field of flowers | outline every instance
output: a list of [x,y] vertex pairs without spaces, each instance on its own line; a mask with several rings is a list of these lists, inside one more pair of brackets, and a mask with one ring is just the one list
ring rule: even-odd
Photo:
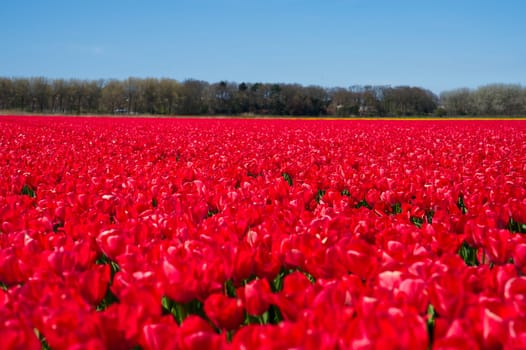
[[526,121],[440,121],[164,119],[70,118],[3,116],[0,120],[0,343],[2,349],[412,349],[526,349]]

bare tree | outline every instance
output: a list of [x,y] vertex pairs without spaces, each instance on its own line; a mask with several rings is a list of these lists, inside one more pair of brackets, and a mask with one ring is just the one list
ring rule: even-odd
[[170,79],[162,79],[159,81],[160,99],[161,106],[160,109],[160,113],[169,115],[173,114],[178,103],[180,86],[176,80]]
[[111,80],[106,82],[102,89],[101,95],[101,102],[102,106],[100,109],[106,113],[127,113],[128,109],[128,105],[127,96],[124,84],[122,81],[115,80]]

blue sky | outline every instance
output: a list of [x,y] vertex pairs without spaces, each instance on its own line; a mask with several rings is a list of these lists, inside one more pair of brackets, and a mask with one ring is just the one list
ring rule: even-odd
[[274,82],[312,84],[329,87],[373,84],[422,86],[437,93],[459,87],[475,87],[494,82],[526,84],[526,1],[521,0],[286,0],[76,0],[4,0],[0,6],[0,76],[9,77],[45,76],[51,78],[77,78],[84,79],[142,77],[167,77],[181,80],[192,78],[215,82],[222,80],[241,82]]

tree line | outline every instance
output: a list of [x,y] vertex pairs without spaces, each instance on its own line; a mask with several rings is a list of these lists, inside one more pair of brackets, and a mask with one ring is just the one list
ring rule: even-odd
[[493,84],[484,86],[474,90],[463,88],[444,92],[440,95],[441,107],[445,113],[452,115],[467,116],[526,116],[526,88],[516,84]]
[[475,90],[461,89],[445,92],[438,96],[421,87],[401,86],[352,86],[348,88],[329,88],[280,83],[239,83],[224,81],[213,83],[191,79],[180,82],[173,79],[142,78],[114,79],[107,80],[51,79],[40,77],[26,78],[0,78],[0,110],[39,113],[68,114],[143,114],[166,115],[277,115],[300,116],[399,116],[462,115],[526,115],[526,89],[518,85],[489,85]]

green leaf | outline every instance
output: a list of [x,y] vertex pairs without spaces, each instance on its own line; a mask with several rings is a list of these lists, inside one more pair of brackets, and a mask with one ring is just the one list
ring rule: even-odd
[[110,260],[105,254],[101,254],[97,259],[95,262],[97,264],[109,264]]
[[264,315],[261,315],[262,324],[268,324],[269,322],[269,312],[267,309],[267,311],[262,314]]
[[468,210],[467,209],[464,202],[464,198],[462,194],[460,194],[457,200],[457,206],[461,211],[464,214],[466,214]]
[[110,265],[112,274],[112,278],[114,276],[116,272],[120,271],[120,267],[119,266],[116,262],[112,261],[111,260]]
[[314,284],[316,281],[315,282],[315,277],[310,274],[310,273],[304,271],[300,271],[309,279],[310,282]]
[[411,223],[412,223],[419,228],[421,228],[424,222],[424,220],[423,218],[415,217],[411,216],[410,219]]
[[526,233],[526,224],[517,222],[512,218],[510,218],[508,223],[507,228],[510,232],[523,234]]
[[[247,313],[246,312],[246,317],[244,323],[245,325],[254,324],[264,324],[263,317],[264,316],[254,316]],[[268,317],[268,312],[266,312],[267,314],[267,319]]]
[[218,210],[213,209],[209,209],[207,213],[207,218],[211,217],[217,214],[218,212]]
[[45,338],[41,332],[36,328],[34,328],[34,332],[36,336],[39,340],[40,341],[42,350],[49,350],[51,349]]
[[162,309],[163,314],[171,314],[180,325],[189,314],[194,314],[206,319],[206,316],[204,312],[203,305],[199,300],[195,299],[187,303],[178,303],[171,299],[167,296],[163,296],[161,301]]
[[106,309],[111,305],[118,302],[119,301],[117,297],[113,294],[109,286],[109,284],[105,295],[103,299],[99,305],[96,308],[97,311],[102,311]]
[[479,262],[477,256],[477,249],[471,246],[465,241],[464,240],[461,246],[458,251],[458,253],[462,258],[468,266],[475,266],[479,265]]
[[435,321],[436,317],[436,313],[434,308],[432,304],[429,304],[427,312],[427,329],[429,337],[429,344],[428,348],[431,350],[434,339]]
[[289,186],[292,186],[293,185],[293,181],[291,175],[285,172],[283,172],[282,175],[284,179],[284,180],[288,182]]
[[315,197],[315,201],[319,204],[322,198],[326,192],[325,190],[320,189],[319,188]]
[[400,202],[396,202],[391,206],[392,212],[394,215],[402,213],[402,207]]
[[166,296],[163,296],[161,301],[163,313],[166,314],[171,314],[174,318],[175,320],[179,322],[180,320],[179,314],[178,312],[177,305],[173,300]]
[[232,280],[228,279],[224,284],[225,295],[229,296],[230,297],[236,297],[236,289],[232,281]]
[[64,223],[62,222],[56,222],[53,226],[53,232],[57,233],[58,232],[60,228],[64,227]]
[[425,215],[426,215],[427,222],[430,224],[432,224],[432,220],[434,215],[434,211],[431,209],[429,210],[427,210]]
[[356,204],[355,208],[365,207],[369,209],[373,209],[372,208],[367,202],[364,198],[363,200],[362,200]]
[[171,309],[171,304],[170,306],[171,301],[172,300],[165,296],[163,296],[161,302],[161,303],[163,310],[170,311]]
[[203,318],[206,319],[207,317],[204,311],[204,307],[202,302],[196,299],[193,300],[186,304],[184,304],[184,308],[186,312],[187,316],[189,314],[193,314],[198,315]]
[[279,324],[282,320],[283,322],[283,317],[278,307],[274,305],[271,305],[268,311],[268,314],[267,323],[274,324]]
[[25,184],[22,189],[21,192],[22,195],[26,195],[30,197],[35,198],[36,196],[36,191],[29,186],[30,185]]
[[286,274],[286,273],[283,269],[273,281],[271,285],[273,292],[278,292],[282,290],[283,286],[283,280]]

